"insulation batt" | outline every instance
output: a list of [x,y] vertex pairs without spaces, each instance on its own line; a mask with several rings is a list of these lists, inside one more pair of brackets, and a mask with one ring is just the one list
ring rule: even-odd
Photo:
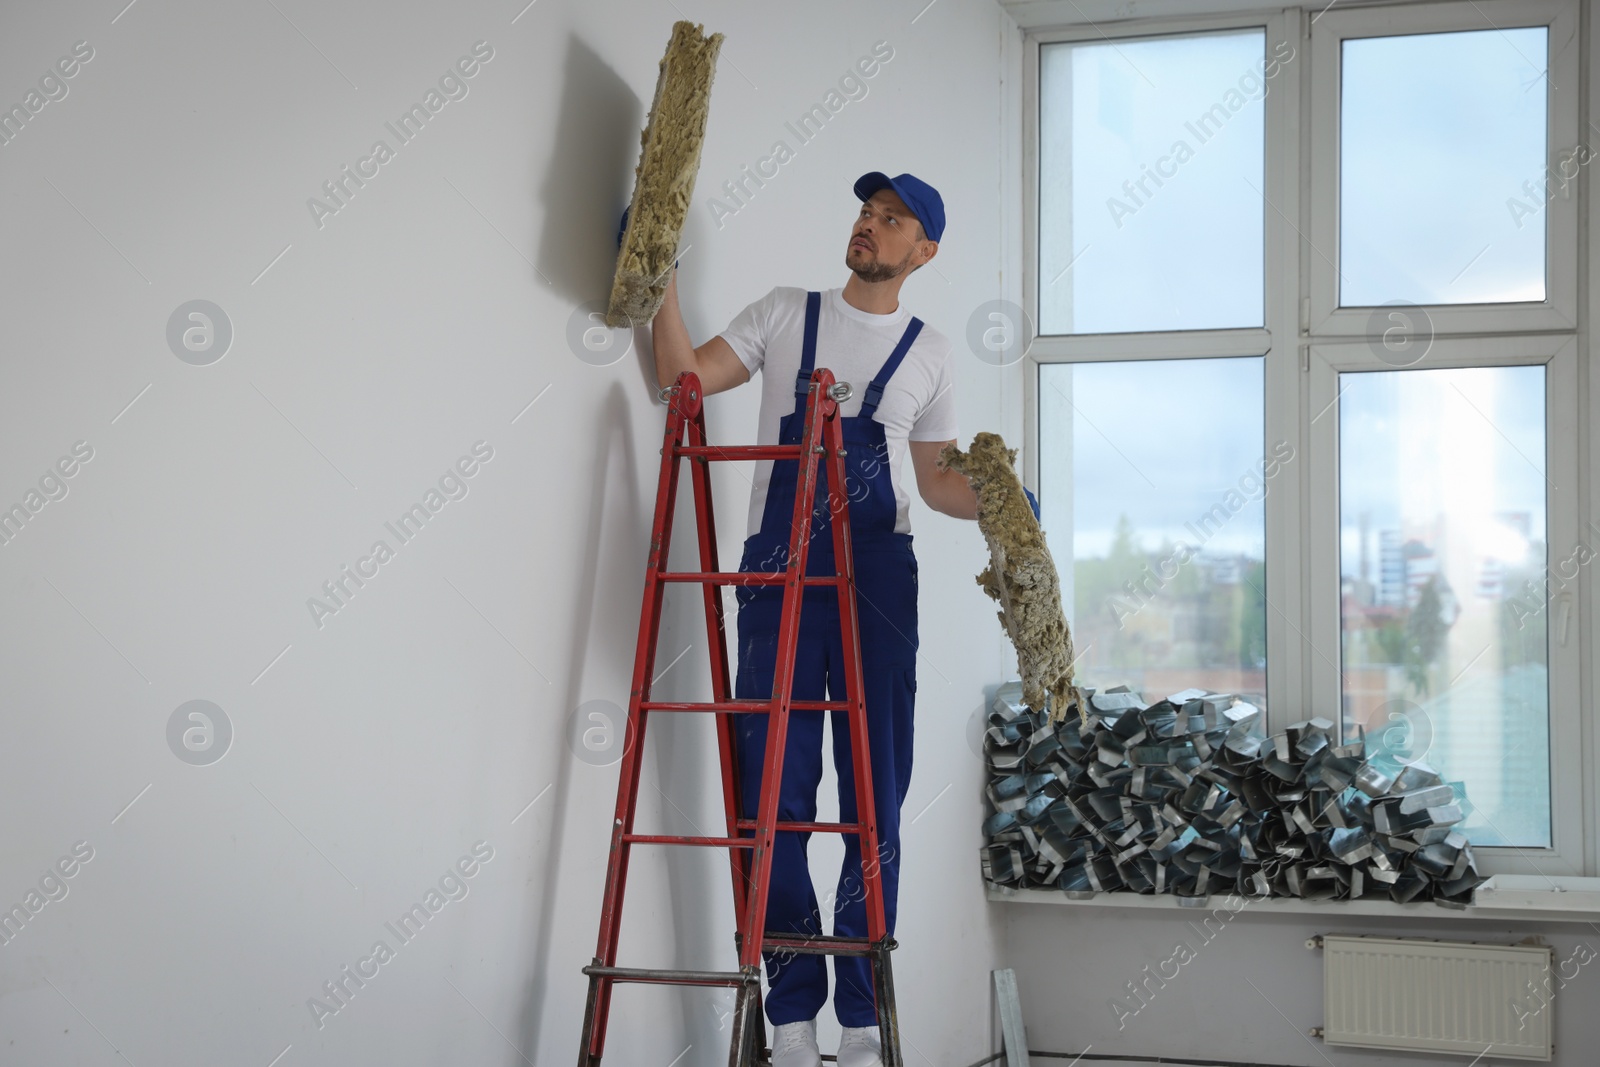
[[655,93],[642,139],[634,192],[606,315],[606,324],[613,328],[650,323],[662,304],[690,204],[699,167],[717,55],[724,35],[703,36],[703,25],[678,20],[660,67]]
[[979,432],[966,453],[951,444],[940,453],[943,465],[966,476],[978,496],[978,525],[990,549],[991,563],[976,579],[985,592],[1002,606],[998,617],[1016,649],[1026,705],[1038,711],[1050,707],[1052,722],[1065,719],[1068,706],[1081,707],[1080,694],[1071,682],[1075,656],[1070,631],[1062,609],[1058,574],[1041,528],[1028,503],[1014,465],[1016,454],[997,433]]

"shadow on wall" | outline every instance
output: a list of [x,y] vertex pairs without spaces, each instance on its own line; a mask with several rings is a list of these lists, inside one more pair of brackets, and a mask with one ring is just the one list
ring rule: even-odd
[[622,78],[581,39],[569,37],[555,145],[540,195],[544,206],[542,234],[538,254],[539,269],[551,280],[557,294],[575,304],[607,300],[616,263],[615,236],[621,212],[631,198],[646,107]]
[[[598,811],[573,811],[574,771],[591,769],[569,754],[560,760],[550,810],[555,812],[543,870],[546,875],[535,897],[540,903],[529,982],[518,1028],[519,1047],[550,1055],[542,1043],[547,1025],[546,1007],[586,996],[588,979],[580,969],[589,963],[598,926],[605,871],[606,847],[594,848],[593,840],[606,841],[609,801]],[[636,449],[629,407],[620,384],[611,385],[594,425],[592,494],[585,520],[587,550],[578,570],[584,580],[578,585],[592,594],[575,605],[572,632],[586,638],[577,643],[574,660],[568,665],[566,689],[548,724],[548,743],[565,751],[568,714],[590,696],[613,696],[586,692],[590,651],[600,649],[602,658],[631,663],[631,648],[608,655],[598,641],[589,640],[598,619],[601,634],[615,633],[619,620],[633,614],[634,607],[604,602],[602,564],[614,569],[618,561],[601,558],[608,526],[619,533],[608,541],[629,551],[647,542],[649,517],[638,505],[644,482],[635,461]],[[590,891],[579,905],[566,907],[560,920],[583,948],[580,959],[559,958],[554,973],[551,969],[552,946],[557,934],[557,906],[563,860],[582,871]],[[577,1050],[579,1018],[558,1017],[549,1028],[558,1035],[555,1049],[564,1057]],[[571,819],[578,819],[576,856],[564,852],[564,830]],[[608,499],[622,501],[615,515],[605,512]],[[625,698],[628,681],[622,681],[618,695]]]

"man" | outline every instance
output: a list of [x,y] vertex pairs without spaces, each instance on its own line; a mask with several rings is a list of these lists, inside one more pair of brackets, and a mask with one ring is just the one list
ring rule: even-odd
[[[919,492],[931,508],[957,518],[976,519],[978,500],[964,476],[941,467],[938,452],[957,435],[947,338],[910,315],[899,303],[899,290],[911,273],[934,258],[945,225],[939,192],[912,175],[871,172],[853,185],[862,205],[850,232],[844,263],[852,273],[843,288],[821,293],[778,287],[744,309],[722,334],[694,348],[680,315],[674,274],[652,328],[658,381],[666,387],[685,369],[696,372],[707,395],[740,385],[764,368],[758,443],[794,443],[803,423],[807,380],[816,365],[853,384],[853,397],[839,405],[845,442],[860,639],[884,907],[889,932],[894,931],[900,854],[899,819],[911,774],[917,637],[917,563],[911,548],[908,496],[901,486],[901,459],[909,450]],[[815,1020],[828,995],[826,964],[820,955],[767,953],[767,1016],[774,1026],[772,1067],[821,1067]],[[792,695],[795,700],[839,699],[845,692],[836,590],[816,586],[804,592]],[[786,567],[798,466],[793,460],[757,464],[741,571],[777,570]],[[782,588],[746,586],[739,590],[737,699],[766,699],[772,695]],[[805,859],[809,834],[784,831],[775,836],[766,930],[821,935],[821,916]],[[835,1012],[844,1031],[837,1060],[840,1067],[875,1067],[881,1054],[869,960],[835,956]],[[790,712],[778,818],[814,822],[821,772],[822,711]],[[832,904],[835,936],[867,935],[859,838],[846,833],[844,865]],[[732,716],[740,763],[745,817],[753,817],[760,793],[767,723],[765,714]],[[832,734],[842,822],[857,817],[847,714],[833,711]],[[819,486],[807,573],[834,573],[827,497]]]

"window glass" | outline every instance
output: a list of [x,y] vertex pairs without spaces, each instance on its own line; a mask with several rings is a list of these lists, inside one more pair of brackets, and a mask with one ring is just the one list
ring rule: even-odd
[[1041,519],[1060,575],[1074,640],[1079,682],[1100,688],[1125,683],[1151,701],[1193,686],[1233,694],[1265,708],[1267,598],[1263,502],[1275,479],[1297,457],[1288,442],[1264,450],[1264,360],[1256,357],[1041,365],[1040,374]]
[[1294,52],[1286,43],[1267,56],[1264,30],[1256,29],[1166,38],[1048,44],[1041,48],[1039,295],[1040,333],[1055,334],[1259,327],[1264,321],[1263,223],[1264,97]]
[[[1370,757],[1388,772],[1421,759],[1454,785],[1466,818],[1463,828],[1477,845],[1550,846],[1549,725],[1547,630],[1557,625],[1547,604],[1545,370],[1541,365],[1512,367],[1393,371],[1341,374],[1339,409],[1342,704],[1347,734],[1364,727]],[[1550,592],[1569,588],[1587,554],[1575,550],[1550,565]]]
[[1397,300],[1423,304],[1543,301],[1546,295],[1545,254],[1548,199],[1567,194],[1561,172],[1547,173],[1547,28],[1541,27],[1347,40],[1343,43],[1340,136],[1340,305],[1374,306]]

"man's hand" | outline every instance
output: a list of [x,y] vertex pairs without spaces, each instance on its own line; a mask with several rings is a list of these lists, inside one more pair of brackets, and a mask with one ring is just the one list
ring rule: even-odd
[[711,395],[743,384],[751,378],[749,372],[728,343],[719,334],[697,348],[693,347],[679,308],[676,286],[676,271],[675,267],[666,290],[664,301],[651,324],[652,339],[658,384],[663,388],[672,385],[683,371],[693,371],[699,376],[704,394]]
[[910,441],[909,445],[919,492],[926,503],[935,510],[959,519],[976,520],[978,511],[977,497],[966,477],[945,467],[940,459],[940,454],[945,447],[957,443],[953,440],[948,442],[928,442]]

